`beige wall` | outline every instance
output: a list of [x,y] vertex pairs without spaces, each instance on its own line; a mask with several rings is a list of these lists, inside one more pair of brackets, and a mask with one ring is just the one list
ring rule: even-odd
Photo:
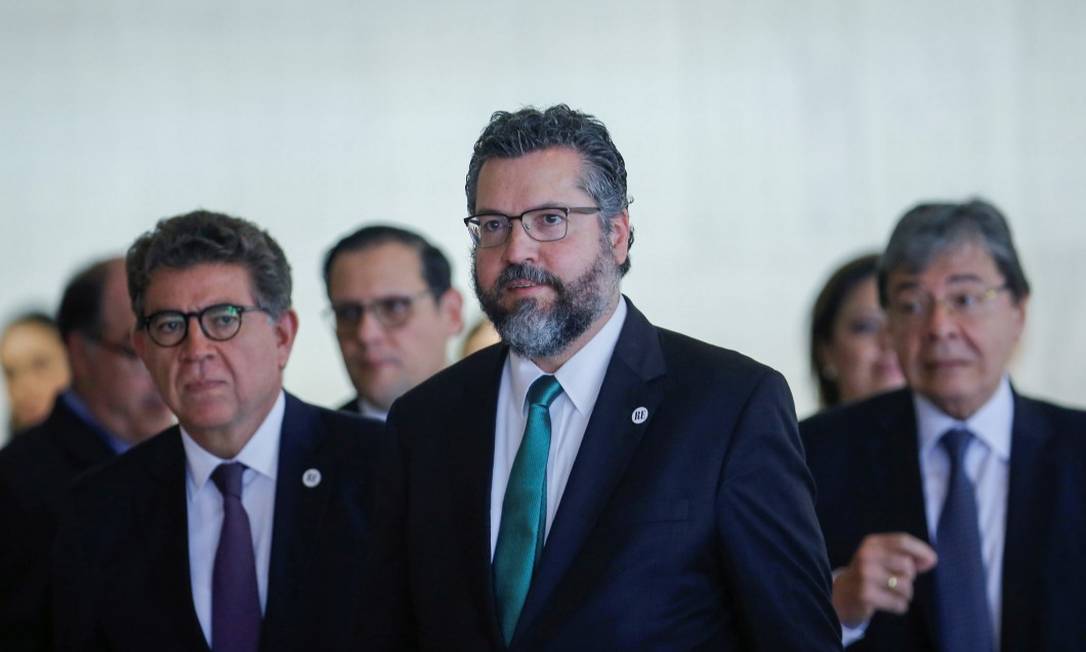
[[367,219],[405,223],[429,233],[453,258],[460,287],[469,288],[462,182],[472,142],[493,109],[563,101],[601,116],[626,157],[638,240],[625,290],[655,322],[752,355],[782,370],[792,384],[801,416],[816,403],[805,365],[806,314],[813,294],[834,262],[882,243],[900,212],[919,199],[985,195],[1010,215],[1035,294],[1015,380],[1024,391],[1086,405],[1086,304],[1081,287],[1086,240],[1086,67],[1086,5],[1076,0],[1041,2],[990,0],[967,2],[620,1],[339,3],[103,0],[94,3],[0,0],[0,280],[0,316],[37,301],[53,306],[65,277],[91,257],[121,249],[157,218],[204,206],[257,220],[282,242],[294,267],[301,334],[288,374],[288,388],[315,402],[332,405],[350,394],[332,338],[319,314],[324,305],[318,270],[321,253],[338,236]]

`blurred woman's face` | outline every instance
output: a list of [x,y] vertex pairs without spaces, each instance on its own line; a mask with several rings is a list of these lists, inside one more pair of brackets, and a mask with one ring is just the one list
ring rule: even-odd
[[821,356],[824,373],[838,384],[841,402],[850,402],[903,386],[905,382],[894,350],[890,347],[884,314],[878,303],[875,278],[870,278],[859,283],[846,297],[835,319],[831,341],[822,347]]
[[58,393],[69,385],[70,374],[66,351],[58,336],[47,327],[34,323],[20,323],[10,327],[0,340],[0,365],[3,369],[13,424],[17,430],[42,422],[48,415]]

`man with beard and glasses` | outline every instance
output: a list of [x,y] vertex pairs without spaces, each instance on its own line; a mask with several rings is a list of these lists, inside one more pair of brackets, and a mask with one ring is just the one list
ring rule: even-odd
[[738,354],[654,326],[619,292],[632,244],[624,162],[603,124],[592,116],[562,106],[495,113],[474,147],[466,182],[475,292],[504,341],[445,370],[394,403],[387,426],[398,448],[390,548],[402,551],[398,589],[385,593],[402,599],[413,626],[407,645],[427,650],[626,650],[630,649],[839,650],[840,632],[830,601],[830,575],[787,385],[779,373]]

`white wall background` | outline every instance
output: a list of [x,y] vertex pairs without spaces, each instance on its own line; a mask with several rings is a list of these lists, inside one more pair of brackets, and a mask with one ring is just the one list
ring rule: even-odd
[[806,366],[807,310],[831,266],[856,252],[881,246],[900,213],[920,199],[986,196],[1009,214],[1035,293],[1014,379],[1022,390],[1080,406],[1086,402],[1086,301],[1083,297],[1086,188],[1086,4],[1080,0],[746,1],[553,0],[545,3],[471,1],[375,3],[365,2],[70,0],[0,0],[0,317],[34,304],[52,308],[68,275],[94,257],[121,250],[157,219],[204,206],[264,224],[283,245],[293,265],[301,330],[286,386],[310,401],[331,405],[350,395],[331,333],[321,319],[320,256],[336,238],[367,220],[401,223],[430,234],[453,259],[459,286],[469,293],[463,181],[472,143],[494,109],[565,102],[603,118],[626,159],[638,238],[625,290],[654,322],[749,354],[782,370],[792,384],[801,417],[815,408],[815,397]]

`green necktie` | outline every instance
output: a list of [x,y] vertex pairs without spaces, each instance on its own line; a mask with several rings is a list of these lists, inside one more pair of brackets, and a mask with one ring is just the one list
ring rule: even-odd
[[504,640],[508,644],[511,640],[527,595],[535,566],[543,548],[546,517],[546,471],[550,445],[551,429],[549,406],[563,391],[555,376],[545,375],[533,382],[527,394],[529,409],[524,435],[512,467],[503,502],[502,514],[493,562],[494,582],[500,623]]

